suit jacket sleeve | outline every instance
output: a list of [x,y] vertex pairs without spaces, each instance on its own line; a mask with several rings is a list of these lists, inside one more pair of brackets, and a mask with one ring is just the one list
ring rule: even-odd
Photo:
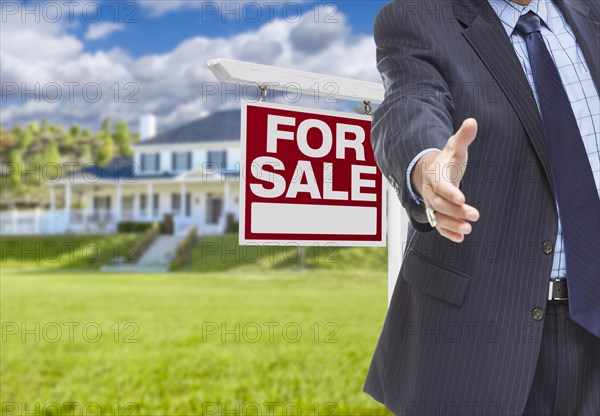
[[384,101],[374,114],[371,138],[376,160],[381,170],[395,189],[403,206],[407,211],[412,225],[417,231],[426,232],[433,230],[427,222],[424,204],[420,205],[410,197],[406,181],[406,170],[411,161],[422,151],[429,148],[437,148],[442,149],[453,132],[453,123],[452,119],[453,105],[451,95],[442,73],[442,64],[436,57],[443,55],[435,50],[435,28],[415,16],[410,17],[401,15],[404,1],[396,1],[385,6],[378,15],[375,24],[374,35],[377,48],[377,65],[383,79],[386,93]]

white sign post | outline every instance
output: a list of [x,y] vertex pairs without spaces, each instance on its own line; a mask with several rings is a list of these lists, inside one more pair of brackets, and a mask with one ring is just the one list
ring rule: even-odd
[[[245,85],[252,84],[276,90],[288,90],[292,88],[305,94],[362,102],[367,101],[374,104],[382,103],[384,96],[384,89],[382,84],[290,69],[225,59],[213,59],[206,63],[217,79],[225,83],[235,83]],[[394,190],[386,180],[387,198],[387,227],[388,259],[388,303],[391,298],[400,269],[408,221]]]

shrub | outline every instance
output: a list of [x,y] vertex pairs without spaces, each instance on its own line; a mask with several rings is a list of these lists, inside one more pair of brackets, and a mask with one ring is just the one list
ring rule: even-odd
[[142,237],[139,242],[136,250],[126,255],[125,259],[127,263],[136,263],[151,244],[152,244],[159,234],[160,228],[158,223],[150,223],[150,228],[147,229]]
[[226,232],[227,234],[238,233],[239,231],[239,221],[235,221],[235,217],[234,214],[229,214],[227,215],[226,224]]
[[147,231],[152,228],[157,226],[157,223],[151,222],[139,222],[125,221],[119,223],[117,227],[118,233],[143,233]]
[[173,215],[171,214],[165,214],[163,220],[163,221],[160,225],[160,233],[166,235],[173,235],[175,227],[174,222]]
[[186,265],[189,262],[191,254],[197,242],[197,228],[193,227],[189,232],[183,241],[177,246],[176,250],[175,255],[170,265],[170,271],[174,271],[179,269]]

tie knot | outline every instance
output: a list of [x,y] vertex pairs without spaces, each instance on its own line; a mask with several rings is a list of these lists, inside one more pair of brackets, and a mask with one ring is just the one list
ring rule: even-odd
[[532,33],[541,31],[541,20],[539,16],[531,11],[526,14],[521,16],[520,17],[515,28],[516,31],[524,35],[528,35]]

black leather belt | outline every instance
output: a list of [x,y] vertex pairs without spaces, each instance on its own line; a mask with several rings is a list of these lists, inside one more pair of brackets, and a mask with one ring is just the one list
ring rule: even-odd
[[567,283],[566,279],[556,279],[550,281],[548,295],[548,301],[568,301],[568,294]]

